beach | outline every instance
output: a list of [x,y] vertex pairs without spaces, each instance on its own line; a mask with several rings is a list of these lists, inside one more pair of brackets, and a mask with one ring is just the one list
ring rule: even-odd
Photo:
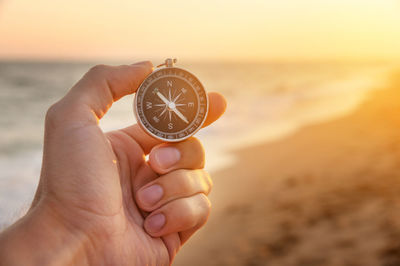
[[189,241],[178,254],[174,265],[283,265],[287,266],[338,265],[382,265],[389,266],[400,265],[400,73],[385,86],[368,94],[364,103],[351,113],[339,118],[306,126],[283,138],[232,151],[237,159],[234,164],[225,169],[212,172],[214,187],[210,197],[213,208],[208,224]]
[[[256,144],[281,138],[306,125],[313,124],[349,113],[361,103],[369,92],[381,84],[393,67],[387,64],[329,63],[276,63],[272,62],[252,63],[193,62],[183,66],[199,77],[209,91],[217,91],[225,95],[229,104],[226,112],[222,118],[211,126],[201,130],[196,135],[204,144],[206,152],[206,170],[213,172],[229,167],[237,161],[232,150],[238,150]],[[62,97],[89,68],[99,62],[18,61],[0,61],[0,105],[2,109],[0,116],[0,180],[0,228],[7,226],[24,214],[30,205],[39,180],[42,156],[43,128],[46,109]],[[133,95],[129,95],[116,102],[100,122],[100,126],[105,132],[126,127],[136,122],[133,112]],[[127,62],[107,62],[114,65]]]

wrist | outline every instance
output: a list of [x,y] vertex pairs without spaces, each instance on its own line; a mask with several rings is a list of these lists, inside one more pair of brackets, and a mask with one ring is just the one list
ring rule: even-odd
[[13,225],[0,234],[0,259],[4,265],[72,265],[79,261],[79,265],[89,264],[89,259],[91,251],[90,239],[82,232],[76,229],[69,227],[47,206],[39,204],[32,209],[23,217]]

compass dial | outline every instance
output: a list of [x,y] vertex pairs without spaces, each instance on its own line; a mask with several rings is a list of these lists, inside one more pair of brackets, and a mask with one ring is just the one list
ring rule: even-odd
[[135,111],[139,124],[149,133],[154,137],[166,141],[181,141],[191,136],[200,129],[206,117],[208,108],[208,100],[206,92],[199,80],[192,74],[185,70],[174,67],[166,67],[155,71],[146,78],[137,91],[135,99]]

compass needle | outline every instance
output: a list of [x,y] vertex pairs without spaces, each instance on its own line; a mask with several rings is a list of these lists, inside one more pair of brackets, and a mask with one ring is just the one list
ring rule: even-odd
[[189,123],[189,121],[187,119],[180,111],[175,108],[172,109],[178,117],[182,119],[185,123]]
[[167,106],[169,103],[169,101],[163,96],[165,95],[162,95],[158,90],[157,95]]

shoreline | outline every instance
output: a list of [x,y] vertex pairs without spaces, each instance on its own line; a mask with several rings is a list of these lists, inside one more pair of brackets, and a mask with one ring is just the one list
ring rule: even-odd
[[[265,111],[262,117],[255,112],[247,113],[250,119],[237,121],[236,115],[243,116],[243,109],[239,112],[235,110],[226,113],[221,124],[217,124],[211,128],[205,128],[196,135],[202,140],[206,153],[206,169],[212,172],[219,171],[229,167],[235,163],[235,151],[262,144],[277,141],[291,135],[305,127],[343,117],[352,113],[367,100],[370,94],[379,89],[387,82],[388,75],[394,71],[392,67],[371,70],[363,75],[359,73],[343,78],[322,82],[317,86],[312,86],[306,90],[294,90],[289,93],[264,95],[268,100],[262,104],[269,107],[258,109],[259,114]],[[235,109],[233,105],[241,105],[241,103],[233,101],[230,108]],[[238,122],[250,124],[238,127]],[[232,135],[226,139],[226,131],[229,131]],[[254,106],[254,103],[247,103],[246,106]],[[220,127],[219,131],[215,131],[215,127]],[[251,118],[255,115],[259,118]],[[207,130],[212,132],[207,134]]]
[[396,243],[400,237],[400,214],[395,213],[400,201],[400,183],[397,179],[400,175],[400,80],[396,79],[386,89],[373,91],[371,96],[353,112],[340,118],[307,126],[282,139],[253,146],[235,151],[239,159],[231,168],[213,172],[214,190],[210,196],[214,208],[207,226],[194,236],[178,255],[175,265],[266,265],[319,265],[400,265],[400,252]]

